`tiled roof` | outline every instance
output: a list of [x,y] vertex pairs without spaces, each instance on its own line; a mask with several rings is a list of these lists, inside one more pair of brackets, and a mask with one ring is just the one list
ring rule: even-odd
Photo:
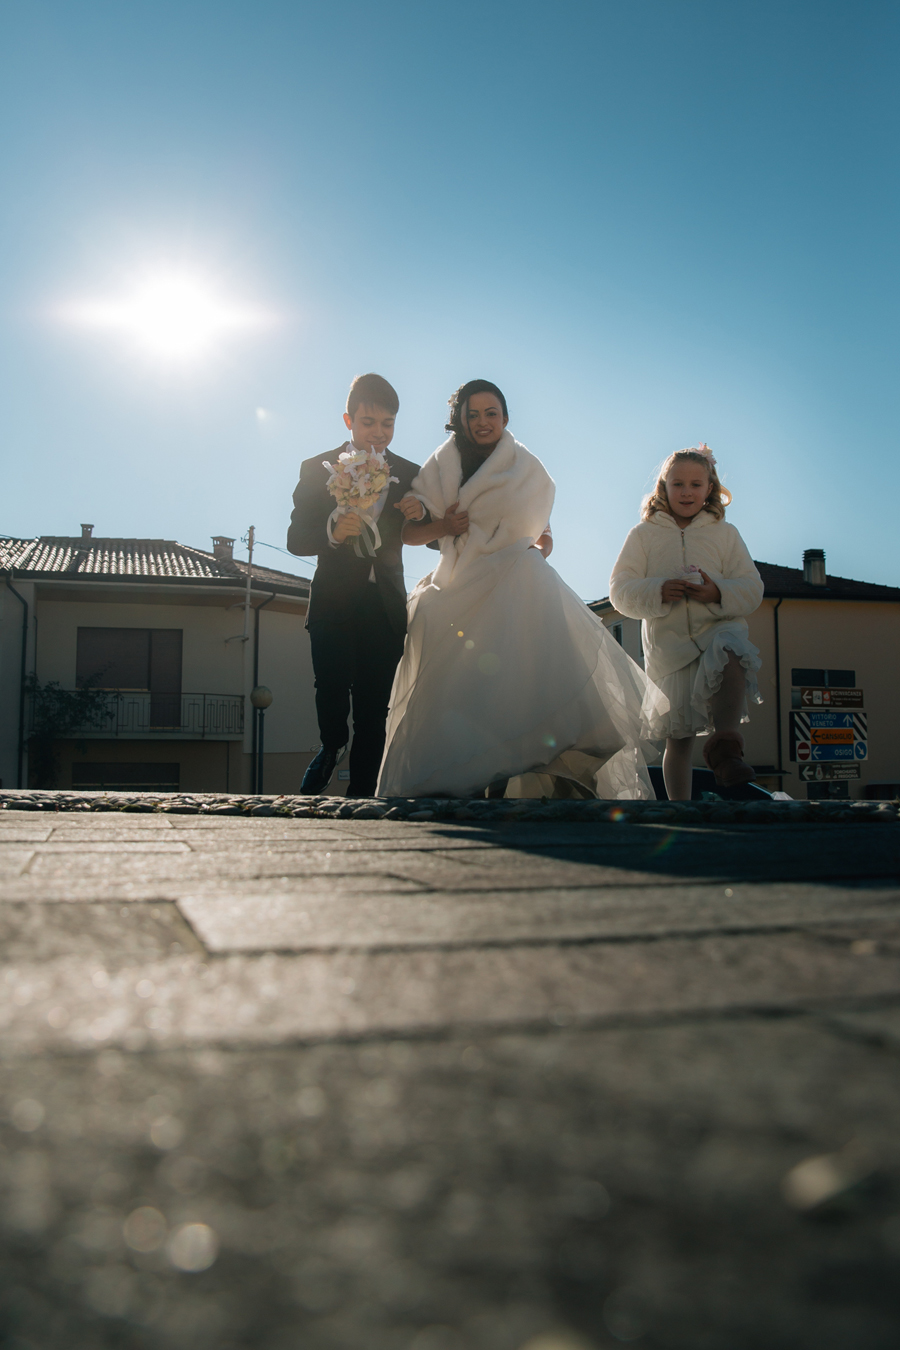
[[825,586],[812,585],[804,581],[802,569],[761,562],[755,562],[763,580],[766,596],[790,598],[900,601],[900,587],[896,587],[827,575]]
[[[169,540],[62,537],[43,536],[36,540],[0,539],[0,570],[12,568],[19,574],[32,578],[74,576],[81,578],[157,578],[169,580],[220,580],[241,581],[247,577],[247,562],[217,558],[214,554]],[[308,579],[253,564],[253,579],[303,590],[308,587]]]
[[[804,581],[802,569],[755,561],[764,584],[765,595],[771,597],[828,600],[867,600],[900,602],[900,587],[864,582],[827,575],[825,586],[813,585]],[[590,607],[600,612],[613,608],[607,596],[600,600],[590,602]]]

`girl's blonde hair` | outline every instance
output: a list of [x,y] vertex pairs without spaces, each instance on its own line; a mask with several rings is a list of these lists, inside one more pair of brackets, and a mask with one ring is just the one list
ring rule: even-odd
[[666,459],[659,472],[655,489],[642,502],[641,520],[647,521],[660,510],[672,515],[667,495],[665,479],[676,463],[687,461],[701,464],[707,471],[711,485],[711,490],[702,508],[719,520],[724,519],[725,509],[732,502],[732,493],[721,484],[717,473],[716,461],[706,444],[700,447],[683,449],[673,453]]

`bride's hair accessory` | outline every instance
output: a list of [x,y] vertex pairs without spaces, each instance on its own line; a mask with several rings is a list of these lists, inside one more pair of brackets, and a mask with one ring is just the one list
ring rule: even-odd
[[658,512],[672,513],[666,490],[666,478],[676,463],[689,462],[701,464],[706,469],[710,482],[710,490],[702,509],[710,513],[717,520],[723,520],[726,506],[732,502],[732,493],[721,484],[717,471],[717,462],[709,446],[701,442],[698,446],[686,448],[675,452],[666,459],[658,471],[655,489],[642,502],[641,519],[646,521]]

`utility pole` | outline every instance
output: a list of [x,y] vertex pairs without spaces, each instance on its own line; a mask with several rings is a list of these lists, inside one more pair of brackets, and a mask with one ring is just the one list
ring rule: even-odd
[[244,643],[248,642],[250,631],[251,589],[252,579],[252,563],[255,533],[255,528],[252,524],[249,528],[247,537],[248,547],[248,563],[244,609],[244,628],[242,638]]
[[[245,594],[243,603],[244,615],[243,630],[241,634],[237,634],[225,639],[226,645],[234,640],[242,642],[243,682],[244,686],[245,710],[247,707],[248,693],[252,691],[254,685],[252,660],[248,646],[250,639],[250,626],[252,575],[252,562],[255,537],[255,528],[252,524],[248,530],[246,541],[248,545],[248,559]],[[255,779],[257,760],[257,714],[254,706],[251,712],[252,725],[251,766],[251,778]],[[242,607],[240,601],[228,608]]]

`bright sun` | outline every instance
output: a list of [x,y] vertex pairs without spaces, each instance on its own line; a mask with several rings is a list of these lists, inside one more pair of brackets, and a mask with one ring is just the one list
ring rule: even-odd
[[63,316],[84,326],[117,331],[131,337],[150,354],[167,360],[186,361],[206,355],[220,339],[239,330],[262,326],[268,317],[260,311],[227,303],[198,281],[188,275],[162,274],[145,280],[130,293],[117,300],[66,306]]

